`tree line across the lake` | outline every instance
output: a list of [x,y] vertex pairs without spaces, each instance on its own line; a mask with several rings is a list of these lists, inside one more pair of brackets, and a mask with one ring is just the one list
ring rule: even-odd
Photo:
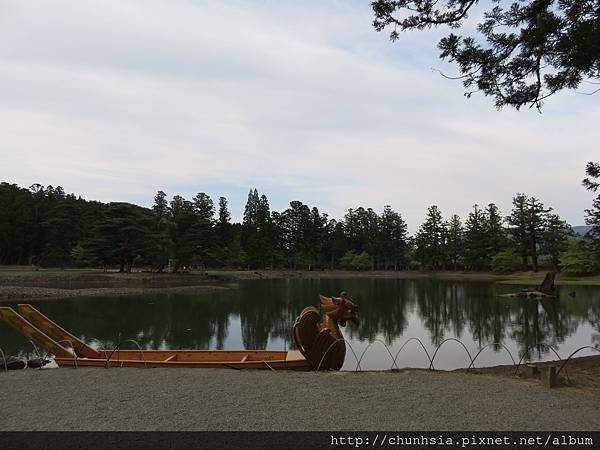
[[[131,271],[133,267],[178,272],[196,268],[257,268],[388,270],[420,269],[425,270],[491,270],[505,272],[544,268],[579,274],[591,273],[600,269],[600,194],[586,213],[586,222],[591,228],[584,237],[576,236],[570,225],[536,198],[519,193],[512,200],[512,211],[504,217],[493,202],[484,207],[476,205],[463,221],[457,214],[445,220],[438,206],[429,206],[425,220],[414,236],[410,236],[401,214],[386,205],[380,214],[370,208],[349,209],[341,221],[299,201],[292,201],[285,211],[272,211],[266,196],[250,189],[241,224],[232,222],[226,197],[220,197],[216,206],[208,194],[200,193],[190,200],[177,195],[169,200],[163,191],[158,191],[151,208],[120,202],[105,203],[85,200],[73,194],[66,194],[62,188],[35,184],[28,189],[7,183],[0,183],[0,264],[33,265],[51,267],[100,267]],[[599,164],[589,163],[584,186],[595,192],[600,168]]]

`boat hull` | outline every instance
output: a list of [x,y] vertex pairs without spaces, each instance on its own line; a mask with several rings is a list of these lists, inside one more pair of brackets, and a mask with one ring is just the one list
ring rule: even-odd
[[9,307],[0,307],[0,321],[4,321],[25,337],[55,356],[55,361],[59,366],[86,367],[166,367],[217,368],[279,370],[311,370],[311,365],[299,351],[249,350],[142,350],[125,350],[118,347],[114,349],[95,349],[74,335],[63,329],[29,304],[21,304],[18,313]]
[[147,350],[132,351],[108,350],[99,350],[101,358],[80,358],[75,356],[69,357],[58,357],[54,359],[59,366],[83,367],[87,366],[98,367],[130,367],[153,368],[167,367],[174,368],[178,367],[199,368],[227,368],[240,370],[247,369],[278,370],[292,370],[307,371],[311,369],[310,363],[297,351],[257,351],[223,350],[219,351],[203,350],[194,351],[190,350],[165,351]]

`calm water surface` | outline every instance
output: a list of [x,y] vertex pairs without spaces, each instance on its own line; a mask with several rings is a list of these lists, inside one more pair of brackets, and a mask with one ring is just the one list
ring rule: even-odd
[[[362,359],[361,369],[390,369],[393,361],[386,346],[394,357],[409,338],[419,338],[431,356],[439,344],[449,338],[459,339],[474,357],[480,348],[493,343],[504,344],[486,348],[474,362],[477,367],[512,363],[505,345],[517,360],[521,356],[530,361],[557,359],[548,346],[555,347],[562,358],[584,345],[600,346],[600,287],[567,286],[559,287],[559,301],[510,298],[498,298],[497,294],[515,291],[518,287],[490,283],[424,279],[412,280],[377,279],[293,280],[252,280],[231,285],[233,289],[201,294],[166,294],[131,297],[84,297],[31,303],[62,326],[97,347],[98,340],[113,348],[119,340],[136,339],[143,348],[154,349],[282,349],[290,347],[292,323],[303,307],[318,304],[318,294],[335,295],[345,289],[360,307],[360,326],[350,323],[342,329],[358,359],[369,346]],[[470,360],[465,350],[456,341],[446,341],[440,349],[433,363],[437,369],[451,369],[469,366]],[[0,322],[0,347],[8,354],[32,354],[32,344]],[[397,356],[398,367],[429,367],[429,360],[418,342],[411,339]],[[358,366],[352,351],[348,349],[344,369],[353,370]],[[585,349],[580,355],[595,353]]]

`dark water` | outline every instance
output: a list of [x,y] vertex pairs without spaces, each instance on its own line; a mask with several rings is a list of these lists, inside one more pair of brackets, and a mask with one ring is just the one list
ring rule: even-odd
[[[559,288],[559,301],[541,301],[533,299],[497,298],[497,294],[518,290],[517,286],[505,286],[492,283],[439,280],[395,280],[389,279],[297,280],[257,280],[242,282],[227,290],[201,294],[167,294],[132,297],[84,297],[31,303],[65,328],[94,345],[100,340],[106,347],[114,347],[119,340],[135,339],[143,348],[164,349],[172,348],[215,349],[282,349],[290,347],[291,326],[296,316],[306,305],[318,305],[318,294],[333,295],[345,289],[360,307],[360,326],[349,323],[343,332],[365,369],[388,369],[392,367],[392,359],[385,345],[394,357],[408,338],[419,338],[432,357],[437,345],[449,338],[459,339],[473,356],[486,344],[501,343],[484,350],[474,363],[478,367],[512,363],[506,346],[516,360],[523,356],[528,360],[557,359],[548,346],[555,348],[562,358],[584,345],[600,346],[600,287],[568,286]],[[464,348],[456,341],[447,341],[441,347],[433,363],[438,370],[467,367],[471,362]],[[30,354],[33,346],[16,333],[0,322],[0,347],[8,354]],[[418,342],[411,339],[396,358],[398,367],[429,367],[429,360]],[[358,363],[349,348],[344,369],[354,370]],[[589,349],[579,355],[594,354]]]

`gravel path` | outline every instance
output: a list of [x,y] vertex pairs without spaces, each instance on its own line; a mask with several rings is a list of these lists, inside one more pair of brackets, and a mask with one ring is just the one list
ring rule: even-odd
[[28,370],[0,373],[2,406],[0,410],[0,430],[329,430],[600,430],[600,396],[581,393],[571,388],[547,389],[537,384],[487,375],[411,370],[399,372],[362,372],[307,373],[203,369],[64,368],[44,371]]

